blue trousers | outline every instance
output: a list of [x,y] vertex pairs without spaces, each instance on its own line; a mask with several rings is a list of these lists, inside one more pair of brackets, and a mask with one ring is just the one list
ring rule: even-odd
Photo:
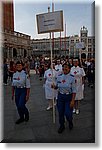
[[63,127],[65,122],[65,115],[68,122],[72,121],[73,117],[72,119],[73,111],[73,110],[74,109],[70,108],[70,102],[72,98],[72,94],[67,94],[69,95],[58,93],[57,105],[59,116],[59,123],[61,127]]
[[24,116],[27,117],[29,116],[29,112],[26,106],[26,88],[15,88],[15,101],[18,112],[19,115],[21,119],[24,119]]

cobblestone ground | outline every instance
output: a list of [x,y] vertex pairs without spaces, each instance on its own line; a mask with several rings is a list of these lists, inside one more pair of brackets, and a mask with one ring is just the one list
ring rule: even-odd
[[47,103],[45,99],[43,85],[43,81],[44,80],[40,81],[38,75],[34,75],[34,71],[31,71],[31,89],[30,98],[27,104],[28,109],[29,107],[30,114],[30,118],[29,122],[25,122],[16,126],[15,122],[18,118],[17,110],[16,109],[15,104],[11,99],[11,85],[5,86],[3,88],[3,110],[4,114],[3,119],[4,123],[3,134],[3,138],[2,142],[8,143],[7,142],[13,143],[18,142],[35,143],[63,143],[63,142],[68,143],[94,143],[95,141],[95,105],[94,107],[95,101],[95,88],[89,88],[86,81],[85,86],[84,99],[81,101],[80,106],[80,114],[78,115],[74,114],[73,117],[74,127],[72,131],[70,131],[68,127],[68,123],[66,121],[66,127],[65,131],[61,134],[60,135],[56,132],[59,126],[58,119],[58,113],[56,108],[56,123],[54,124],[52,120],[52,111],[46,111]]

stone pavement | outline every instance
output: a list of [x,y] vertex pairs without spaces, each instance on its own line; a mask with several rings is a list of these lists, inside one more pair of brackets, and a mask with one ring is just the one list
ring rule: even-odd
[[95,89],[87,86],[87,82],[85,85],[85,90],[84,94],[85,98],[81,101],[80,108],[80,114],[78,115],[74,114],[73,117],[74,127],[72,131],[70,131],[68,127],[68,123],[66,121],[66,127],[65,131],[61,134],[58,134],[57,131],[59,126],[58,119],[58,113],[56,108],[56,122],[57,123],[53,124],[52,119],[52,111],[46,111],[47,103],[47,102],[44,96],[43,81],[40,81],[38,75],[35,75],[33,71],[31,71],[31,89],[30,98],[27,104],[28,109],[29,107],[30,114],[30,118],[29,122],[25,122],[16,126],[15,122],[18,118],[18,116],[15,105],[14,101],[11,100],[11,87],[10,85],[6,86],[3,87],[3,92],[4,96],[3,100],[4,114],[3,119],[4,123],[3,134],[3,140],[0,142],[9,143],[94,143],[95,141],[95,105]]

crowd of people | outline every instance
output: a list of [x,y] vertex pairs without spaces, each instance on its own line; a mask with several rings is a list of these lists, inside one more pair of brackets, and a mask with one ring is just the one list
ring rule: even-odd
[[[4,58],[3,65],[3,82],[6,86],[7,85],[9,80],[12,81],[13,74],[16,70],[16,67],[15,66],[17,61],[20,60],[24,64],[23,68],[30,76],[30,69],[34,69],[39,76],[39,79],[42,80],[43,75],[44,77],[44,72],[48,69],[48,65],[50,62],[50,58],[48,58],[40,56],[41,57],[28,57],[20,59],[21,58],[16,59],[18,58],[12,59],[8,59]],[[95,80],[95,61],[94,59],[90,59],[84,60],[86,59],[82,60],[81,59],[80,65],[84,70],[86,75],[85,77],[87,78],[88,82],[88,86],[93,87]],[[64,63],[69,63],[71,66],[72,68],[73,64],[73,58],[61,57],[61,58],[59,57],[55,57],[53,60],[54,66],[55,64],[55,68],[57,71],[57,67],[60,67],[61,70],[61,68]]]
[[[44,78],[44,82],[43,86],[45,90],[45,97],[48,101],[48,106],[46,110],[48,111],[53,109],[53,106],[57,105],[59,117],[59,122],[60,126],[58,130],[58,133],[62,133],[64,131],[65,127],[64,122],[65,124],[65,116],[69,124],[70,131],[73,127],[73,113],[77,114],[77,116],[80,112],[80,102],[84,97],[83,93],[85,80],[87,80],[88,84],[92,89],[95,83],[95,60],[93,59],[80,61],[78,58],[69,59],[64,57],[65,58],[54,58],[51,65],[51,61],[49,58],[41,57],[32,58],[34,57],[28,57],[30,58],[26,58],[19,60],[10,60],[4,59],[3,70],[3,81],[4,85],[7,85],[9,80],[11,82],[12,86],[12,99],[14,99],[14,92],[15,94],[15,101],[19,116],[19,118],[16,122],[16,124],[19,124],[25,121],[29,121],[29,111],[26,106],[26,102],[28,101],[30,92],[30,69],[34,69],[36,73],[39,77],[39,80],[43,80]],[[54,100],[54,104],[53,105],[53,100]]]

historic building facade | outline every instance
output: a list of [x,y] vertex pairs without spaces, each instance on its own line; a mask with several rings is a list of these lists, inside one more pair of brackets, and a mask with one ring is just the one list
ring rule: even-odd
[[82,57],[91,58],[95,58],[95,37],[93,36],[88,36],[88,32],[87,28],[83,26],[80,31],[80,41],[83,42],[84,42],[84,44],[85,48],[80,51]]
[[14,30],[14,16],[13,5],[13,1],[9,1],[11,2],[2,2],[2,13],[3,17],[2,22],[3,23],[2,28],[2,43],[3,57],[12,59],[18,57],[26,57],[30,55],[31,55],[31,49],[30,44],[31,36],[15,31]]
[[3,40],[4,38],[3,45],[3,54],[5,58],[11,58],[22,57],[26,57],[31,55],[31,50],[30,43],[31,37],[22,33],[17,32],[15,31],[5,30],[3,34],[4,35]]
[[[62,38],[58,37],[60,38],[54,38],[54,41],[52,40],[52,45],[54,45],[54,46],[53,48],[52,46],[53,56],[60,55],[58,56],[62,55],[70,57],[68,58],[74,57],[85,58],[83,59],[91,58],[95,58],[95,37],[91,36],[88,36],[88,32],[87,28],[83,26],[80,31],[80,36],[76,35],[67,37],[66,38],[60,37]],[[43,55],[50,56],[50,40],[48,39],[32,39],[31,41],[32,53],[37,56],[39,55]],[[76,43],[82,43],[80,42],[84,43],[84,48],[80,49],[76,48]],[[54,44],[53,43],[54,42]]]
[[[2,39],[2,44],[3,56],[6,58],[11,58],[21,57],[25,57],[33,55],[37,56],[42,55],[51,57],[50,56],[50,40],[48,39],[31,39],[31,36],[15,31],[14,30],[14,18],[13,5],[13,1],[9,1],[11,2],[4,2],[2,3],[3,13],[3,23],[2,36],[1,41]],[[58,56],[68,56],[69,58],[73,57],[86,58],[84,59],[91,58],[95,58],[95,37],[89,36],[88,37],[88,32],[87,28],[83,26],[80,30],[80,35],[76,35],[65,37],[60,37],[52,39],[52,47],[53,57],[57,55]],[[77,49],[75,44],[80,42],[83,42],[84,44],[84,48],[82,49]]]

